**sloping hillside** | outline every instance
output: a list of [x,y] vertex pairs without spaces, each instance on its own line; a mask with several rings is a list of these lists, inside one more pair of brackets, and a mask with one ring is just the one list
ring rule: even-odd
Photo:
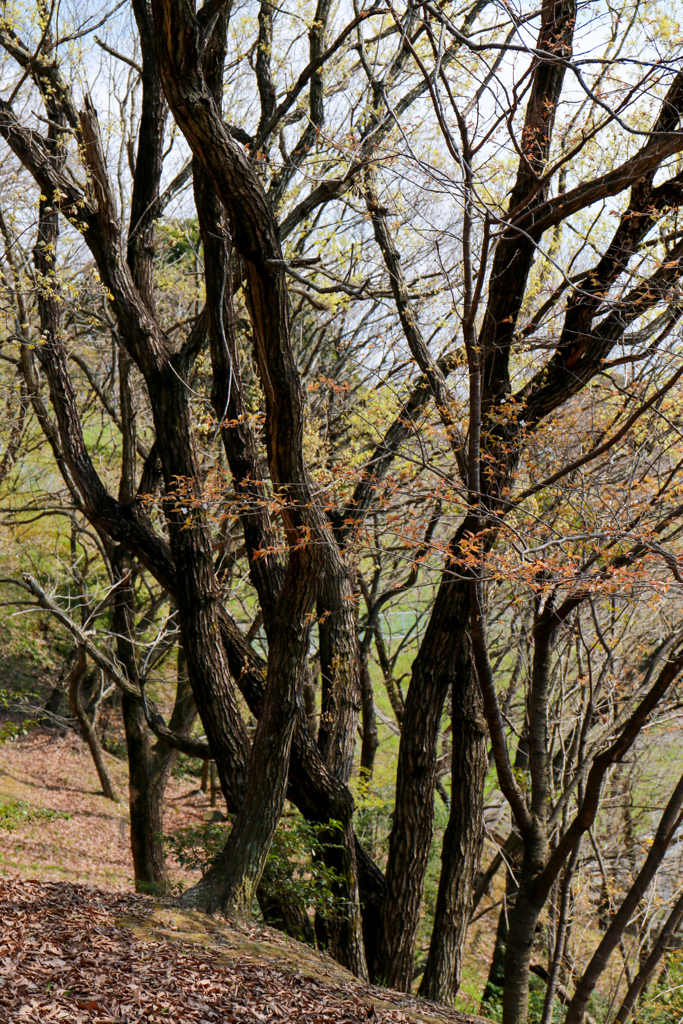
[[[161,1021],[179,1023],[284,1021],[338,1024],[369,1020],[470,1024],[480,1019],[388,990],[364,985],[327,956],[267,928],[237,924],[179,910],[173,900],[154,900],[134,894],[126,804],[116,805],[102,796],[87,748],[75,734],[35,729],[19,740],[0,745],[0,961],[0,1021],[34,1022],[55,1021],[95,1024]],[[168,787],[165,828],[169,832],[211,814],[206,795],[197,790],[195,780],[171,779]],[[110,771],[122,793],[126,792],[126,765],[106,754]],[[188,872],[176,871],[187,885]]]
[[270,930],[214,920],[195,913],[180,912],[172,903],[78,884],[30,881],[17,878],[0,881],[0,1020],[34,1022],[66,1020],[75,1024],[121,1022],[226,1022],[296,1021],[302,1024],[350,1024],[361,1021],[475,1024],[479,1019],[396,993],[363,984],[327,957]]
[[[107,888],[130,890],[133,886],[133,870],[130,847],[127,803],[115,804],[103,796],[87,746],[75,732],[60,733],[54,730],[33,729],[23,738],[0,745],[0,814],[4,814],[4,828],[0,828],[0,874],[17,873],[23,876],[54,880],[64,879],[103,885]],[[201,821],[210,810],[208,797],[197,789],[197,781],[170,778],[166,793],[164,830],[169,833],[186,824]],[[108,769],[120,793],[127,794],[128,778],[127,763],[105,753]],[[175,869],[172,861],[169,866],[171,876],[188,882],[188,872]]]

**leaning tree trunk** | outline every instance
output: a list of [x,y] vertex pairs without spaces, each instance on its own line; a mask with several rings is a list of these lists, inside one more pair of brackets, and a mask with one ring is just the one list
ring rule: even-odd
[[[291,553],[269,646],[267,693],[256,734],[244,810],[236,819],[226,851],[236,858],[230,863],[223,862],[226,884],[219,883],[216,871],[204,888],[209,905],[224,906],[227,902],[244,912],[264,861],[285,795],[290,744],[305,671],[310,618],[324,565],[321,553],[336,546],[325,512],[312,492],[303,454],[303,393],[290,342],[284,264],[277,225],[255,169],[230,134],[204,74],[202,54],[206,43],[205,32],[191,7],[164,0],[153,0],[160,71],[166,95],[179,126],[197,159],[202,162],[213,182],[229,217],[234,244],[241,257],[245,275],[245,297],[253,332],[254,350],[265,397],[265,437],[271,479],[276,490],[287,499],[281,511]],[[363,973],[365,966],[359,927],[359,955],[353,968]],[[244,877],[239,883],[232,877],[237,859],[243,860]],[[283,628],[292,634],[287,649],[283,642]],[[308,607],[309,590],[314,602]]]
[[116,790],[107,770],[102,750],[94,728],[85,711],[82,700],[81,689],[82,680],[86,669],[86,658],[84,650],[80,646],[76,654],[76,658],[69,677],[68,690],[71,710],[79,725],[83,736],[87,743],[97,772],[104,796],[115,802],[120,802],[120,798]]

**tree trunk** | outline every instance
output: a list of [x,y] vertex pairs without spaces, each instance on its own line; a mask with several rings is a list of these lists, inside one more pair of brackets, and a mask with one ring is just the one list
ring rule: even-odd
[[450,815],[443,841],[442,862],[433,928],[428,958],[419,993],[422,997],[445,1003],[453,1003],[460,985],[463,952],[472,906],[474,885],[479,867],[484,836],[483,819],[484,784],[488,770],[485,721],[481,709],[481,701],[466,649],[462,654],[460,685],[453,684],[452,713],[452,745],[458,756],[453,758]]
[[[325,569],[318,605],[322,691],[318,745],[324,760],[334,777],[346,786],[351,775],[361,699],[360,664],[356,604],[348,571],[335,544],[324,550]],[[350,817],[341,821],[341,827],[320,834],[325,864],[335,871],[340,881],[333,886],[334,894],[347,907],[343,913],[327,917],[318,916],[316,927],[323,943],[332,957],[360,977],[368,977],[357,878],[355,835]]]
[[127,696],[122,696],[122,709],[128,755],[129,781],[130,838],[134,869],[136,892],[163,893],[167,890],[167,876],[162,835],[163,831],[163,803],[166,775],[162,779],[154,777],[150,736],[143,709]]
[[97,772],[104,796],[117,803],[121,801],[111,780],[105,764],[102,749],[92,724],[88,718],[84,709],[81,696],[81,687],[82,679],[86,669],[86,659],[84,651],[79,647],[76,654],[76,659],[70,674],[68,685],[69,699],[71,710],[79,725],[84,738],[88,745]]
[[[469,613],[469,585],[454,579],[446,568],[441,582],[430,621],[413,667],[410,686],[406,697],[398,760],[394,821],[390,836],[377,959],[372,976],[387,985],[405,991],[409,990],[413,975],[413,954],[428,858],[433,832],[433,803],[436,780],[437,748],[443,706],[450,687],[457,683]],[[462,836],[463,850],[468,843],[477,843],[477,833],[470,831]],[[467,755],[453,747],[453,770],[460,756],[466,761]],[[457,546],[457,536],[452,545]]]
[[264,869],[268,853],[284,804],[288,779],[289,755],[297,708],[301,701],[310,639],[310,614],[314,606],[320,567],[316,549],[309,546],[295,549],[291,552],[275,626],[272,631],[268,659],[268,684],[265,703],[258,721],[249,767],[245,796],[225,847],[217,861],[201,881],[181,898],[185,905],[198,907],[209,913],[233,913],[244,918],[250,914],[253,900]]
[[338,779],[347,784],[352,772],[357,727],[361,702],[359,676],[360,657],[358,639],[356,605],[349,575],[336,549],[327,553],[325,570],[318,606],[319,621],[321,688],[321,709],[318,744],[325,761]]
[[374,769],[375,758],[379,743],[373,688],[369,667],[368,650],[367,645],[362,645],[360,653],[360,677],[362,724],[362,741],[360,766],[366,777],[371,779]]
[[[131,832],[131,847],[135,873],[136,891],[163,893],[168,886],[163,838],[163,818],[164,796],[169,773],[178,752],[159,740],[154,744],[141,707],[123,694],[122,706],[129,764],[129,797]],[[169,729],[181,735],[187,735],[196,717],[196,711],[186,670],[183,649],[178,648],[177,682],[174,706],[169,722]]]
[[508,939],[505,952],[503,1008],[503,1024],[525,1024],[528,1018],[529,984],[529,973],[536,928],[542,909],[542,904],[537,904],[531,897],[523,865],[519,891],[513,908],[509,913]]

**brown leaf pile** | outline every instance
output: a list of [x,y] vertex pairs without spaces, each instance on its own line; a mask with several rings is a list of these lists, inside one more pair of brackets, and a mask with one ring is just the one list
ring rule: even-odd
[[293,971],[282,971],[268,964],[240,961],[216,963],[216,953],[197,944],[139,941],[130,930],[116,924],[116,917],[146,916],[151,905],[146,897],[103,891],[90,886],[14,879],[0,881],[0,1021],[26,1022],[67,1021],[74,1024],[157,1022],[221,1024],[294,1021],[298,1024],[350,1024],[370,1020],[377,1024],[409,1020],[403,1012],[369,1006],[353,990],[326,985]]

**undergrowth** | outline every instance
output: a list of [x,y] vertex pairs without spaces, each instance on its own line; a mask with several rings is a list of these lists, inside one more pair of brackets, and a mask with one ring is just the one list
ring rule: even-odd
[[20,826],[37,822],[49,822],[61,819],[70,820],[73,816],[67,812],[43,808],[32,807],[27,801],[11,799],[7,800],[0,798],[0,829],[7,831],[12,831]]

